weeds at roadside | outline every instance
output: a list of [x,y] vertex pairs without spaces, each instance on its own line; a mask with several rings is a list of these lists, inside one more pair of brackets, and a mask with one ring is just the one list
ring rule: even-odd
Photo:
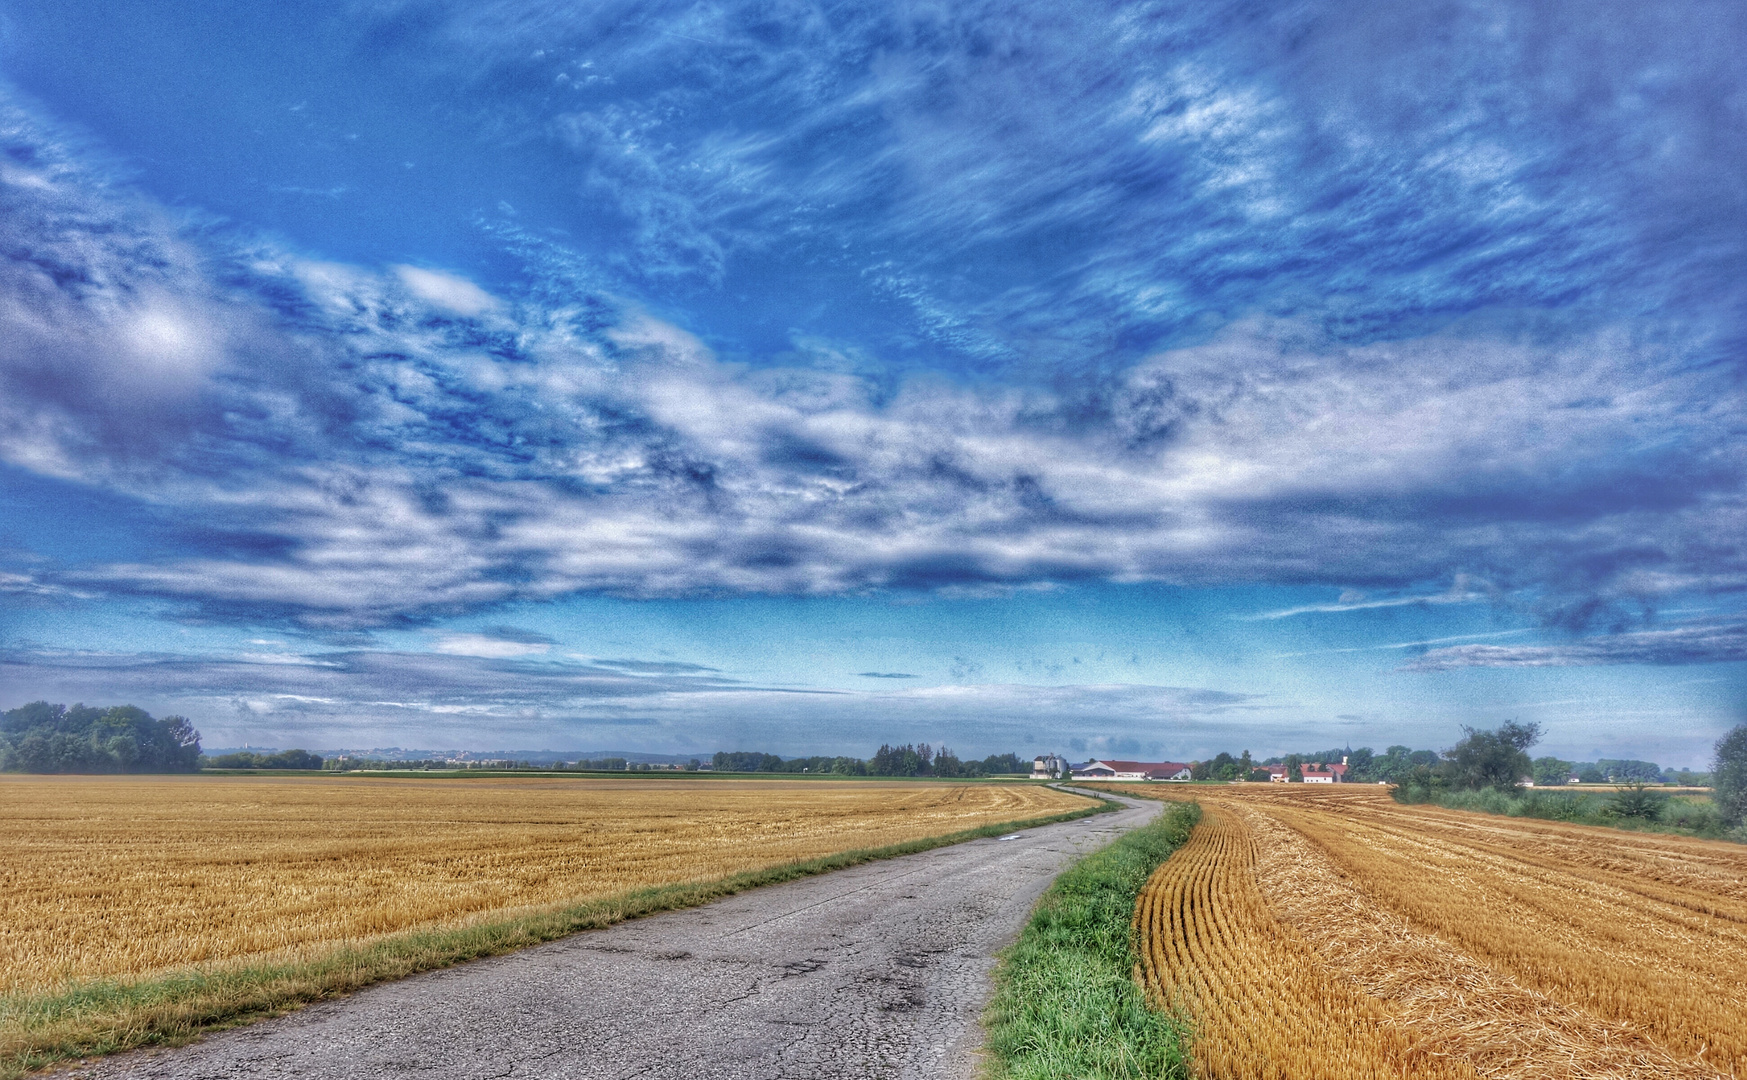
[[1050,888],[998,969],[996,995],[985,1017],[989,1033],[986,1070],[990,1080],[1150,1080],[1187,1076],[1187,1030],[1178,1018],[1150,1009],[1134,977],[1139,957],[1133,941],[1135,902],[1151,873],[1186,841],[1201,813],[1194,803],[1170,805],[1159,820],[1126,834],[1064,872]]

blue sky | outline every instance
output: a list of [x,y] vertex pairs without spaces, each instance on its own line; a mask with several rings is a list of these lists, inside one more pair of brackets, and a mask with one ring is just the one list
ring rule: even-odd
[[36,699],[134,702],[191,716],[213,744],[868,753],[882,741],[943,740],[964,753],[1065,751],[1170,757],[1368,744],[1450,745],[1464,725],[1540,719],[1552,752],[1695,764],[1747,706],[1742,401],[1747,223],[1747,14],[1736,4],[1254,5],[296,3],[0,2],[0,707]]

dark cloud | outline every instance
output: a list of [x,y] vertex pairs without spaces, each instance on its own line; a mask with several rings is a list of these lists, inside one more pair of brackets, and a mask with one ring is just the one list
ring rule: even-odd
[[496,626],[485,629],[483,633],[499,640],[521,644],[538,645],[554,645],[556,640],[544,634],[508,626]]
[[860,672],[857,677],[879,679],[909,679],[918,677],[912,674],[904,673]]

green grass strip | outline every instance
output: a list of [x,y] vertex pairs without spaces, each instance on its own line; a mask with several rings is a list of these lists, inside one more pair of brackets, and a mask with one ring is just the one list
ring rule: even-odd
[[985,1071],[990,1080],[1150,1080],[1188,1076],[1188,1029],[1175,1017],[1150,1009],[1134,977],[1137,961],[1132,925],[1138,894],[1153,871],[1185,842],[1201,814],[1197,804],[1171,804],[1158,820],[1126,834],[1064,872],[1044,895],[1016,943],[1005,953],[996,977],[998,990],[984,1019],[989,1031]]
[[1044,817],[999,823],[877,848],[852,850],[707,881],[649,888],[474,926],[403,933],[363,945],[341,947],[314,960],[203,971],[197,969],[149,979],[84,981],[60,992],[0,997],[0,1079],[9,1080],[52,1064],[148,1046],[183,1044],[205,1032],[287,1012],[307,1004],[344,995],[381,982],[504,953],[632,919],[705,904],[741,892],[876,861],[1112,811],[1117,804],[1101,801],[1085,808]]
[[1425,801],[1445,808],[1627,830],[1747,843],[1747,826],[1728,827],[1708,797],[1668,796],[1652,788],[1645,791],[1647,802],[1639,803],[1634,814],[1620,812],[1626,792],[1604,793],[1535,788],[1508,794],[1494,790],[1432,792]]

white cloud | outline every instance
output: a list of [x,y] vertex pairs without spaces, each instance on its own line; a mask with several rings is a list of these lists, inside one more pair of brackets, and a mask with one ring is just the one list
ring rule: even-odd
[[474,317],[495,309],[499,305],[497,300],[471,281],[456,275],[404,265],[395,265],[392,269],[404,285],[418,298],[453,313],[468,317]]
[[1335,613],[1415,605],[1439,605],[1476,602],[1487,598],[1485,593],[1465,591],[1447,591],[1442,593],[1363,600],[1348,600],[1344,592],[1342,599],[1333,603],[1304,605],[1244,616],[1247,620],[1274,620],[1306,614]]
[[548,643],[511,641],[480,634],[462,633],[452,633],[441,636],[432,647],[433,651],[450,655],[467,656],[491,659],[506,659],[547,653],[551,647]]

